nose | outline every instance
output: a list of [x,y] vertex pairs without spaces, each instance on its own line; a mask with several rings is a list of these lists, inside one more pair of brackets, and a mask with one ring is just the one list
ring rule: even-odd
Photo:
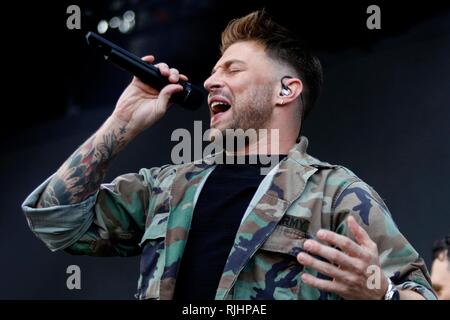
[[212,90],[220,88],[224,86],[223,81],[218,77],[217,72],[213,74],[209,77],[209,78],[205,80],[204,84],[204,88],[209,92],[214,91]]

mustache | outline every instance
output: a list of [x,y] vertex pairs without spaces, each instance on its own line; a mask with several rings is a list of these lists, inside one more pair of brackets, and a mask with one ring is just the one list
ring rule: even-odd
[[219,96],[225,98],[230,101],[231,101],[231,99],[230,95],[223,91],[213,91],[215,92],[210,92],[208,95],[208,99],[210,99],[214,97]]

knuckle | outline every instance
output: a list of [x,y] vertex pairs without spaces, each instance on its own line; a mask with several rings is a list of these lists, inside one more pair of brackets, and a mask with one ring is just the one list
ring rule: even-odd
[[359,283],[360,276],[356,274],[352,274],[350,277],[350,280],[353,285],[354,283],[354,285]]
[[353,274],[354,273],[357,275],[361,276],[366,274],[366,269],[365,264],[361,263],[357,263],[354,268],[353,270]]
[[333,261],[337,261],[340,262],[342,261],[341,256],[339,252],[332,252],[330,256]]
[[317,278],[313,277],[309,277],[309,283],[316,287],[317,287],[321,284],[317,281]]
[[339,271],[338,273],[335,268],[333,266],[329,265],[325,265],[324,268],[325,273],[329,275],[338,275]]
[[347,285],[348,285],[352,286],[355,282],[356,283],[357,276],[354,274],[350,274],[346,276],[343,278],[343,282]]
[[313,251],[315,251],[321,253],[323,252],[325,247],[321,244],[315,240],[310,240],[309,244],[309,248]]
[[169,69],[167,65],[168,64],[162,63],[160,63],[156,66],[162,71],[167,71]]
[[351,241],[349,239],[345,239],[343,242],[343,246],[344,250],[348,250],[347,251],[351,248]]
[[310,266],[314,268],[314,269],[319,270],[319,269],[324,272],[327,273],[329,270],[328,265],[322,262],[316,260],[311,263],[315,264]]
[[373,260],[372,254],[366,251],[364,251],[361,255],[360,257],[363,262],[368,263]]
[[367,275],[367,273],[371,265],[370,263],[364,262],[362,261],[358,263],[356,269],[358,274],[363,275]]

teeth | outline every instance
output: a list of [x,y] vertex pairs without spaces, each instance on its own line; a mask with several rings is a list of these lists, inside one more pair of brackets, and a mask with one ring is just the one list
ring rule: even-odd
[[213,108],[218,105],[228,105],[226,103],[220,102],[213,102],[211,105],[212,109]]

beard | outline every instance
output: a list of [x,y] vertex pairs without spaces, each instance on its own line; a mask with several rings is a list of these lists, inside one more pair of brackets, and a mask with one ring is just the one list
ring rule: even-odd
[[234,106],[232,112],[232,118],[230,123],[222,131],[223,134],[225,129],[233,129],[231,130],[241,129],[245,131],[249,129],[254,129],[256,130],[266,128],[272,115],[273,109],[270,103],[272,96],[272,87],[268,85],[255,88],[245,96],[234,101]]
[[[235,100],[232,109],[232,117],[226,125],[219,129],[217,127],[215,133],[210,136],[211,140],[228,150],[232,145],[232,149],[236,150],[240,144],[235,141],[244,138],[244,146],[256,142],[260,138],[260,129],[266,129],[272,116],[273,110],[271,103],[273,87],[269,85],[257,87],[250,91],[244,96]],[[218,133],[223,139],[215,139]]]

